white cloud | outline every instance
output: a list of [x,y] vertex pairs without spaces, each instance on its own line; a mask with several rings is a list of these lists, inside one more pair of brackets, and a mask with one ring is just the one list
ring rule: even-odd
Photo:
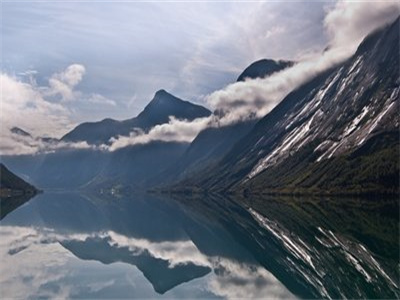
[[39,137],[25,136],[13,133],[7,129],[3,129],[0,135],[1,141],[0,151],[0,155],[28,155],[42,153],[49,153],[54,152],[61,149],[98,149],[94,146],[90,145],[86,142],[73,142],[75,143],[53,140],[55,141],[46,141]]
[[84,66],[79,64],[72,64],[66,68],[63,72],[53,74],[49,80],[49,88],[46,93],[49,96],[53,96],[60,95],[62,101],[68,101],[75,100],[77,95],[74,91],[74,87],[81,81],[86,71]]
[[57,103],[46,101],[38,87],[21,81],[14,77],[1,73],[0,77],[2,89],[1,94],[1,129],[2,133],[12,127],[17,126],[38,135],[43,135],[47,134],[56,135],[62,133],[70,126],[69,121],[69,112],[65,107]]
[[138,129],[131,132],[130,136],[121,136],[111,139],[111,146],[102,146],[111,151],[114,151],[118,149],[132,145],[141,144],[146,144],[153,141],[163,141],[168,142],[172,141],[181,142],[191,142],[196,137],[198,133],[209,125],[212,120],[211,118],[198,118],[192,121],[183,120],[179,120],[173,117],[170,117],[170,122],[154,126],[149,132],[144,132]]
[[333,8],[329,10],[324,20],[324,25],[329,36],[330,40],[331,46],[336,48],[345,47],[349,49],[349,51],[353,52],[367,34],[377,28],[394,21],[400,15],[400,3],[397,1],[392,1],[338,1]]
[[207,101],[212,108],[224,112],[219,124],[226,125],[248,119],[260,118],[264,116],[271,110],[289,93],[298,87],[325,70],[339,63],[348,57],[348,52],[336,49],[332,49],[325,52],[320,56],[300,62],[289,68],[263,79],[250,79],[243,82],[239,82],[229,85],[225,88],[215,92],[207,97]]
[[113,100],[103,96],[99,94],[94,93],[90,95],[89,96],[87,99],[88,102],[96,104],[101,104],[111,106],[116,106],[116,102]]
[[[18,78],[4,73],[0,73],[1,91],[0,114],[0,137],[1,141],[0,150],[0,154],[4,155],[21,154],[33,154],[39,152],[45,152],[54,151],[60,148],[88,148],[87,143],[76,143],[72,144],[68,143],[46,143],[38,137],[52,136],[50,137],[60,137],[73,128],[75,124],[71,121],[72,111],[70,107],[65,102],[55,102],[48,98],[49,94],[58,93],[62,94],[63,99],[71,99],[72,95],[80,94],[83,98],[79,101],[86,101],[98,105],[115,106],[115,102],[98,94],[92,94],[86,95],[72,90],[82,79],[85,68],[77,64],[73,64],[64,71],[51,76],[48,87],[44,87],[38,86],[32,76],[36,73],[29,70],[28,75],[29,82],[25,82]],[[11,133],[10,129],[14,127],[19,127],[29,132],[33,137],[25,137]]]
[[[63,278],[67,275],[68,271],[63,267],[71,258],[67,251],[56,243],[40,244],[40,236],[37,230],[32,228],[12,226],[2,226],[0,230],[2,234],[2,238],[0,242],[0,256],[2,260],[0,279],[2,294],[3,298],[26,298],[30,295],[38,295],[45,297],[64,299],[70,298],[70,290],[61,288],[57,292],[45,291],[43,287],[47,284],[56,282]],[[10,251],[21,251],[10,255]]]

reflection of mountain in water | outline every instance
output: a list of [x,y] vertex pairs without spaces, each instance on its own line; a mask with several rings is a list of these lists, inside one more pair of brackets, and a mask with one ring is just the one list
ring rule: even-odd
[[30,194],[24,194],[22,195],[17,196],[2,198],[0,198],[0,220],[4,218],[5,216],[13,211],[28,201],[36,195]]
[[61,242],[64,247],[81,259],[97,260],[105,264],[117,262],[122,262],[134,265],[140,270],[153,286],[155,291],[159,293],[164,293],[177,285],[205,275],[211,271],[207,266],[199,266],[189,262],[171,267],[168,261],[164,259],[155,257],[150,252],[145,249],[133,248],[126,246],[121,247],[117,244],[112,244],[112,240],[108,237],[89,237],[82,241],[72,240]]
[[[51,230],[52,237],[79,258],[87,260],[96,260],[106,264],[121,262],[137,266],[159,294],[163,293],[184,282],[210,274],[216,278],[210,285],[215,295],[242,297],[262,297],[270,293],[272,286],[280,285],[275,277],[295,295],[305,298],[394,298],[400,296],[398,286],[398,205],[395,201],[367,201],[344,199],[333,201],[326,199],[244,199],[239,202],[227,198],[177,199],[163,199],[149,195],[137,196],[133,199],[109,199],[89,198],[74,194],[44,194],[29,203],[29,209],[19,209],[4,219],[5,225],[36,226]],[[291,297],[285,289],[280,287],[277,297]]]
[[[193,210],[203,211],[225,225],[252,253],[257,260],[270,271],[294,293],[306,298],[399,298],[399,273],[397,267],[399,263],[399,250],[398,241],[399,227],[398,204],[396,200],[387,201],[343,199],[332,201],[325,199],[304,200],[296,199],[254,199],[241,201],[241,206],[222,198],[211,201],[192,201]],[[218,208],[219,202],[224,204]]]

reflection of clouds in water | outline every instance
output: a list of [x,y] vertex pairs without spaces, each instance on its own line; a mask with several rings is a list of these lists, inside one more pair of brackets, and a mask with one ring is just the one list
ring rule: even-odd
[[[209,257],[201,253],[192,241],[162,242],[154,242],[144,239],[129,238],[112,231],[92,234],[58,234],[51,230],[22,227],[2,226],[0,230],[2,238],[0,242],[1,268],[0,281],[3,297],[24,298],[28,295],[55,298],[69,298],[83,292],[88,296],[97,294],[101,296],[101,291],[106,288],[116,291],[115,285],[121,284],[119,279],[101,273],[114,268],[117,265],[129,268],[127,264],[114,263],[112,267],[91,261],[81,261],[57,243],[64,241],[79,241],[84,242],[87,238],[94,237],[100,238],[106,241],[113,247],[127,247],[134,257],[146,251],[152,256],[169,262],[169,267],[173,268],[178,265],[191,263],[196,265],[211,267],[214,271],[200,281],[195,280],[191,283],[184,284],[172,290],[164,296],[171,297],[175,292],[185,297],[186,293],[180,294],[186,289],[190,293],[191,289],[197,289],[200,282],[202,290],[208,294],[225,298],[261,298],[267,296],[271,298],[294,298],[284,286],[270,273],[260,266],[245,264],[221,257]],[[148,283],[144,284],[144,277],[131,272],[120,274],[121,278],[134,290],[149,288]],[[154,297],[154,293],[141,291],[141,297]]]
[[[6,297],[26,299],[28,295],[36,295],[42,297],[47,297],[68,298],[70,290],[66,285],[54,287],[51,283],[55,283],[67,275],[67,271],[62,267],[71,255],[58,245],[52,244],[41,245],[37,242],[39,237],[36,230],[30,228],[20,227],[1,227],[0,251],[1,263],[0,283],[2,297]],[[21,252],[15,251],[16,255],[10,255],[11,249],[21,249],[24,248]],[[45,261],[45,265],[41,264]]]
[[208,257],[200,252],[193,243],[192,241],[164,242],[155,243],[144,239],[129,238],[118,234],[114,232],[108,232],[108,236],[119,247],[128,247],[134,251],[139,249],[146,250],[154,257],[170,261],[170,268],[180,264],[191,263],[203,266],[208,266],[214,270],[214,275],[209,277],[208,283],[208,287],[214,294],[228,299],[237,298],[263,298],[267,296],[270,299],[283,299],[294,298],[292,294],[269,272],[260,266],[241,263],[229,259],[218,257]]
[[265,269],[259,266],[243,264],[225,259],[222,259],[216,267],[215,272],[217,276],[212,278],[209,283],[211,289],[215,294],[229,299],[238,298],[244,299],[255,298],[259,299],[263,298],[274,299],[293,299],[294,297],[272,274]]
[[128,247],[134,254],[138,255],[147,250],[152,257],[161,259],[169,262],[169,267],[172,268],[180,264],[186,264],[191,263],[200,266],[211,266],[206,256],[199,252],[197,248],[191,240],[181,241],[173,241],[154,242],[144,239],[138,239],[124,236],[112,231],[104,233],[104,238],[110,238],[110,245],[118,247]]

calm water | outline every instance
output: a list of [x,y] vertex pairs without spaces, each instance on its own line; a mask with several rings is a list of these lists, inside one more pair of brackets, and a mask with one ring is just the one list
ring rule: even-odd
[[326,199],[255,198],[238,201],[226,198],[165,198],[150,195],[134,196],[129,198],[80,195],[76,193],[47,193],[39,195],[18,207],[3,209],[0,230],[0,293],[3,298],[226,298],[399,298],[399,209],[397,201],[382,200]]

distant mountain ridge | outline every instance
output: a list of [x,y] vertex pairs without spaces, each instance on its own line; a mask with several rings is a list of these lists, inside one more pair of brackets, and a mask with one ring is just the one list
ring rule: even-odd
[[26,137],[32,137],[32,135],[26,131],[18,127],[13,127],[10,129],[11,133]]
[[85,141],[91,144],[105,144],[109,142],[110,138],[115,137],[119,135],[126,136],[135,128],[139,128],[145,131],[156,125],[169,122],[169,117],[173,116],[178,119],[195,120],[193,119],[210,116],[211,112],[203,106],[197,105],[187,101],[182,100],[170,94],[164,90],[160,90],[155,93],[154,97],[150,102],[138,116],[133,118],[121,121],[110,119],[105,119],[99,122],[83,123],[79,125],[61,138],[62,141],[73,142]]
[[[131,189],[145,189],[148,181],[169,166],[174,164],[189,146],[188,142],[173,142],[154,141],[143,145],[139,144],[125,147],[112,152],[104,151],[97,149],[59,149],[51,153],[41,153],[36,155],[2,156],[3,160],[20,174],[25,174],[38,186],[42,188],[65,188],[69,189],[86,188],[97,188],[101,189],[112,186],[127,186]],[[108,119],[98,122],[81,124],[62,138],[62,142],[75,142],[84,141],[93,145],[107,144],[111,137],[126,136],[135,128],[146,131],[157,125],[169,122],[171,116],[180,119],[191,120],[208,116],[212,113],[206,108],[180,99],[170,94],[164,90],[160,90],[137,117],[123,121]],[[13,133],[21,135],[24,130],[20,129]]]

